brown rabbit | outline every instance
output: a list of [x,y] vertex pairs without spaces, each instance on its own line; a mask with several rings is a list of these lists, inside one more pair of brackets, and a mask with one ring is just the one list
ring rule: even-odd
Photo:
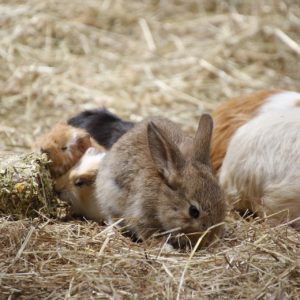
[[87,149],[92,146],[97,148],[100,151],[104,151],[104,148],[99,145],[95,142],[85,130],[73,127],[62,122],[55,125],[50,131],[46,133],[37,140],[33,146],[33,150],[48,154],[47,155],[51,161],[49,165],[50,172],[54,179],[66,173],[69,169],[75,165]]
[[[194,139],[183,133],[179,126],[167,119],[157,117],[148,119],[138,124],[117,141],[101,162],[96,181],[96,196],[98,200],[99,210],[108,221],[113,221],[120,218],[124,218],[123,224],[130,230],[133,235],[142,240],[146,239],[153,233],[172,232],[170,242],[175,246],[183,247],[189,245],[194,245],[203,232],[213,225],[223,222],[225,214],[225,204],[221,190],[216,179],[212,173],[210,158],[210,148],[213,125],[212,117],[208,114],[202,114],[198,129]],[[221,225],[209,231],[201,245],[209,243],[221,230]],[[183,233],[187,235],[188,239],[183,235],[175,237],[176,233]]]

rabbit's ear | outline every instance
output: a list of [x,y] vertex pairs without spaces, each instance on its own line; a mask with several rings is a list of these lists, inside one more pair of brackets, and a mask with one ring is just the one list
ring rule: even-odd
[[172,184],[176,176],[180,170],[181,170],[185,163],[183,156],[179,149],[173,142],[165,133],[152,122],[150,122],[147,127],[148,141],[150,152],[153,160],[160,174],[166,179],[169,184]]
[[199,122],[198,129],[195,136],[193,148],[193,159],[204,164],[210,165],[210,148],[212,136],[213,128],[213,120],[210,114],[206,113],[204,113],[201,117]]

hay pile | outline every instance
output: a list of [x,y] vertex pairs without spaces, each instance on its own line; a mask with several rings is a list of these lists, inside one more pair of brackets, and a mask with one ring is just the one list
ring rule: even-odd
[[31,153],[32,154],[16,155],[0,155],[0,216],[10,215],[13,219],[20,219],[28,217],[33,218],[43,214],[50,216],[57,217],[59,214],[59,203],[57,198],[54,193],[52,180],[48,168],[47,169],[48,161],[46,155]]
[[132,243],[116,231],[108,232],[95,223],[72,222],[62,223],[57,221],[37,222],[21,221],[12,223],[3,220],[0,228],[2,253],[1,266],[1,294],[7,297],[11,295],[15,297],[21,296],[26,299],[61,299],[65,298],[88,299],[94,298],[135,299],[298,299],[300,279],[299,256],[299,234],[286,227],[270,229],[259,224],[237,219],[228,223],[227,236],[212,247],[197,253],[190,259],[189,254],[171,251],[154,242],[149,245]]
[[[300,8],[298,0],[273,1],[207,0],[142,1],[106,0],[67,1],[53,0],[1,0],[0,8],[0,151],[25,152],[33,140],[57,121],[69,117],[83,109],[106,106],[126,119],[137,120],[152,114],[163,115],[181,123],[185,129],[195,131],[201,111],[212,111],[217,104],[229,97],[264,88],[280,88],[300,91]],[[7,298],[20,297],[24,299],[57,298],[176,299],[270,299],[299,298],[300,288],[299,260],[300,254],[299,233],[286,226],[272,229],[254,220],[246,221],[230,213],[228,217],[226,238],[209,249],[198,252],[189,261],[189,253],[169,252],[156,242],[150,245],[133,243],[115,231],[105,232],[105,228],[93,223],[81,221],[63,222],[58,220],[39,218],[32,220],[9,221],[8,217],[1,218],[0,294]]]

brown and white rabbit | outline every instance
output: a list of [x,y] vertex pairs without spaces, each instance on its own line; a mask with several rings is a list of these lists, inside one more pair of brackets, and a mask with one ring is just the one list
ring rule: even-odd
[[56,178],[66,173],[69,169],[75,165],[88,148],[92,146],[97,148],[99,151],[103,152],[104,148],[96,143],[85,130],[78,128],[73,127],[65,123],[61,122],[56,124],[50,131],[46,133],[42,136],[35,142],[33,146],[33,150],[43,152],[41,153],[46,153],[48,157],[51,161],[49,165],[49,169],[52,176]]
[[[263,98],[252,98],[252,102],[261,103],[255,107],[251,116],[247,112],[248,119],[241,114],[244,119],[233,131],[232,136],[226,141],[228,145],[223,163],[220,172],[220,183],[225,193],[227,201],[237,210],[249,210],[257,213],[261,216],[269,216],[275,214],[272,218],[273,222],[289,221],[300,217],[300,93],[292,92],[277,92]],[[236,101],[236,107],[229,114],[242,109],[238,104],[243,105],[244,101]],[[300,220],[293,223],[296,228],[300,229]],[[235,126],[231,123],[230,130]],[[237,113],[236,118],[241,118]],[[230,122],[234,122],[233,117]]]
[[[144,240],[154,233],[170,231],[173,235],[170,242],[175,246],[184,247],[188,245],[194,245],[203,232],[212,226],[223,222],[225,214],[225,204],[222,192],[215,177],[212,172],[209,156],[213,123],[211,116],[207,114],[203,114],[200,119],[198,130],[194,138],[190,137],[183,133],[179,126],[167,119],[158,117],[149,118],[138,124],[118,140],[100,163],[101,172],[98,172],[96,183],[96,194],[100,210],[110,223],[116,219],[124,218],[123,224],[139,239]],[[221,232],[221,225],[209,231],[202,245],[211,242],[216,235]],[[183,236],[174,239],[176,233],[183,233],[189,236],[189,240]]]
[[100,222],[102,221],[102,215],[98,213],[95,196],[95,182],[97,173],[99,168],[99,164],[105,155],[105,152],[100,152],[95,148],[92,147],[87,149],[83,156],[80,159],[75,166],[70,169],[67,173],[55,180],[55,190],[59,195],[60,199],[70,203],[72,214],[85,217]]

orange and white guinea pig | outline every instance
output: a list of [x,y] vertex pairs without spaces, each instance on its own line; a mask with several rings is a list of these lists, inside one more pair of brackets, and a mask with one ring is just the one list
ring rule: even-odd
[[70,169],[67,173],[55,180],[55,189],[61,199],[71,204],[71,208],[72,214],[86,217],[86,218],[101,222],[102,219],[96,204],[95,191],[95,182],[97,173],[99,168],[99,164],[105,155],[105,152],[100,152],[96,148],[90,147],[84,154],[74,167]]
[[247,209],[257,213],[261,216],[272,216],[271,220],[276,224],[280,222],[290,222],[295,227],[300,229],[300,93],[279,91],[264,91],[233,99],[225,103],[214,112],[215,122],[215,128],[212,151],[213,166],[218,174],[220,183],[225,193],[227,201],[235,208],[239,210]]
[[46,153],[51,162],[50,161],[49,168],[50,172],[54,179],[66,173],[69,169],[75,165],[88,148],[92,146],[96,147],[99,151],[104,152],[104,148],[96,143],[85,130],[78,128],[73,127],[65,123],[62,122],[57,124],[47,133],[42,136],[35,142],[33,146],[33,150],[43,152],[41,153]]

